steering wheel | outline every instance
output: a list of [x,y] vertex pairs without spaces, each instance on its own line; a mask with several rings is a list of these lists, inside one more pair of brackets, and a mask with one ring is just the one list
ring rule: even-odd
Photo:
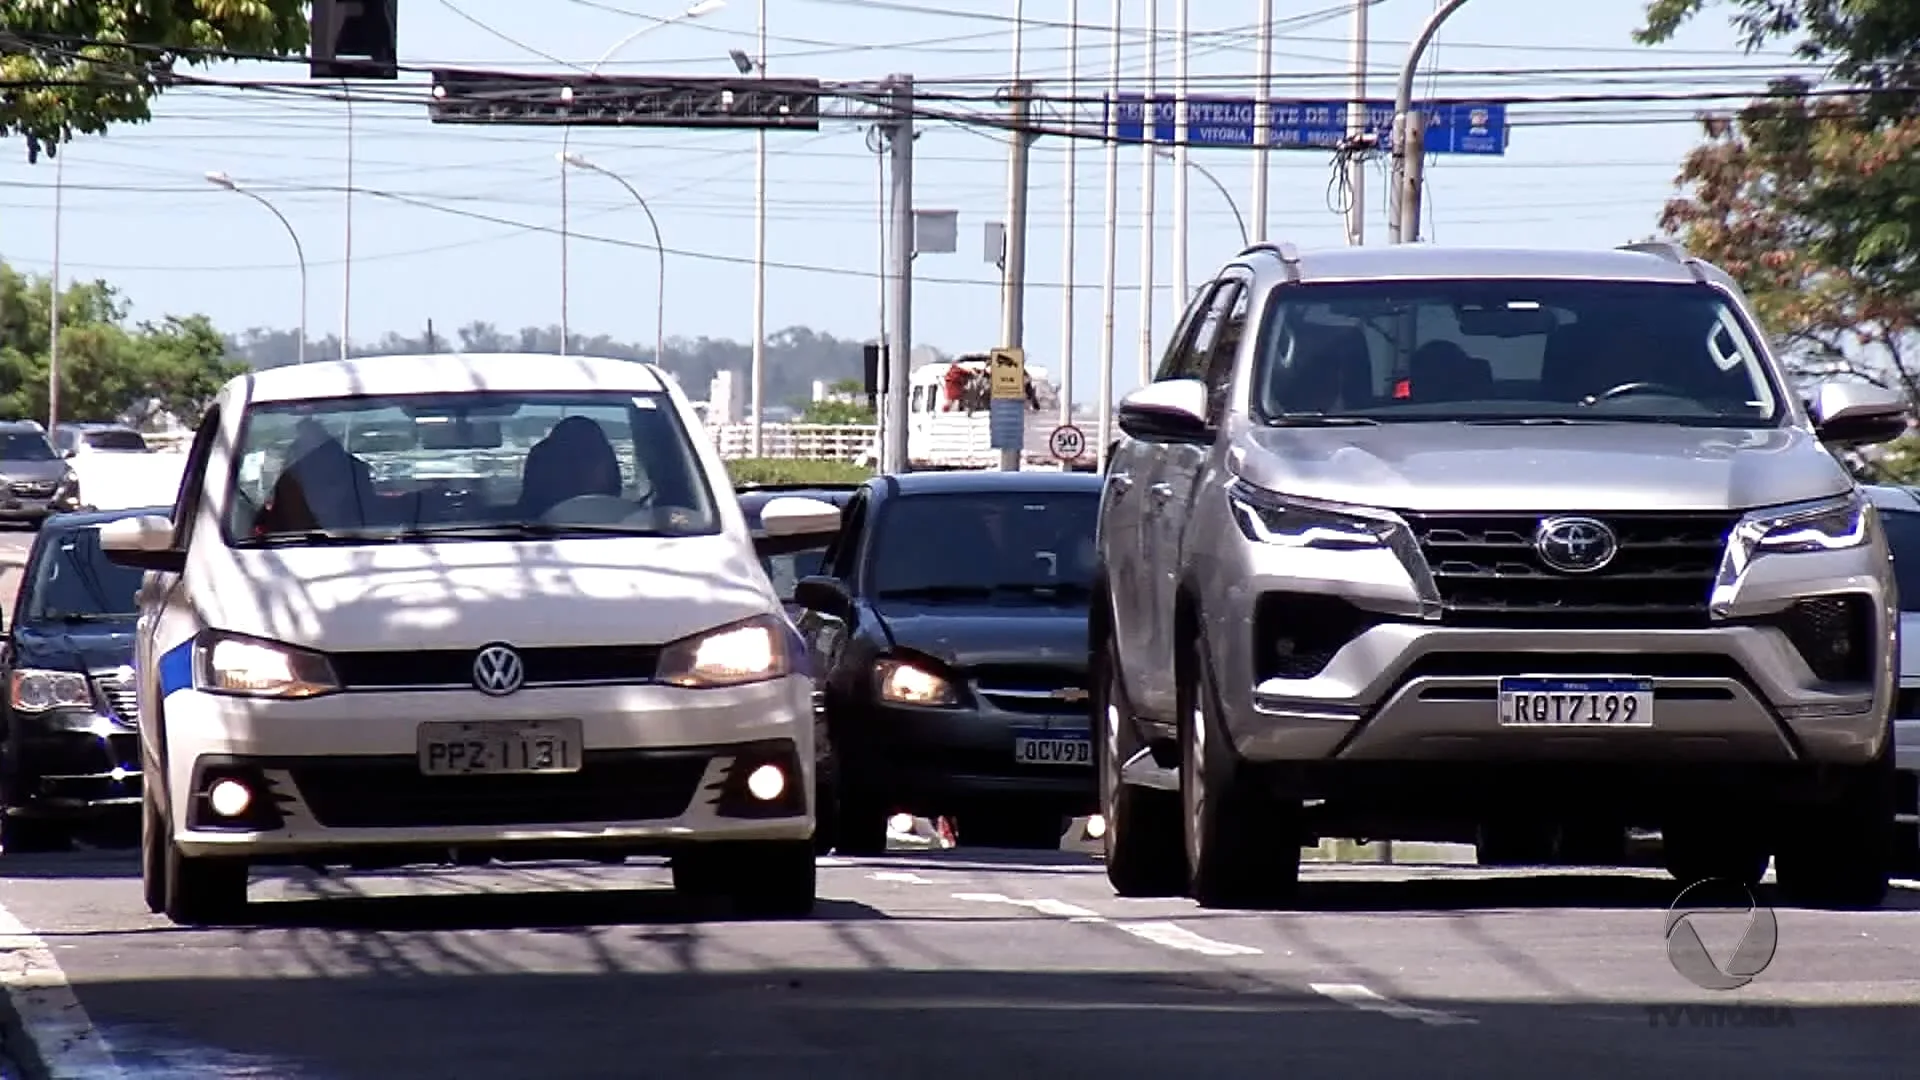
[[1624,396],[1641,393],[1654,393],[1672,397],[1691,398],[1690,394],[1671,385],[1652,381],[1633,381],[1617,385],[1601,393],[1586,396],[1580,400],[1579,405],[1590,407],[1604,401]]
[[634,513],[634,504],[624,498],[600,494],[587,494],[563,500],[541,515],[541,520],[550,524],[584,523],[591,524],[612,524],[621,522]]

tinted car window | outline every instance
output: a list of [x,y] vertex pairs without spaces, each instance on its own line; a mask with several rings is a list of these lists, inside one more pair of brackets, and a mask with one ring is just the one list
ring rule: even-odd
[[82,436],[87,446],[93,449],[109,451],[125,451],[144,452],[149,448],[140,433],[128,430],[100,430],[87,432]]
[[251,408],[244,424],[226,515],[230,541],[241,544],[363,542],[404,534],[410,539],[499,539],[560,528],[588,535],[707,536],[720,530],[716,504],[689,435],[665,393],[598,392],[566,393],[451,392],[403,397],[374,396],[267,404]]
[[1889,511],[1882,508],[1881,517],[1892,553],[1901,608],[1905,611],[1920,611],[1920,512],[1906,511]]
[[1259,412],[1274,423],[1300,416],[1359,416],[1376,422],[1532,418],[1683,423],[1707,426],[1761,426],[1779,422],[1779,395],[1761,353],[1731,302],[1715,288],[1689,284],[1515,279],[1312,284],[1278,291],[1262,328],[1256,397]]
[[877,523],[868,585],[877,597],[934,589],[985,589],[1066,588],[1078,595],[1091,587],[1095,564],[1094,540],[1098,493],[984,492],[910,495],[891,500]]
[[69,530],[46,537],[47,546],[29,585],[25,621],[58,621],[99,617],[130,617],[137,613],[136,597],[144,572],[112,564],[100,549],[98,529],[89,527]]
[[761,556],[761,564],[783,602],[790,602],[793,598],[796,584],[802,578],[821,573],[826,546],[795,552]]
[[35,432],[16,432],[0,433],[0,460],[13,461],[48,461],[56,459],[56,455],[44,436]]

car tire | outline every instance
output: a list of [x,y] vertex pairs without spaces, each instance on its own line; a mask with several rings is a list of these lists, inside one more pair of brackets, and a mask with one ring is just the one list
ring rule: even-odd
[[39,854],[65,852],[72,848],[72,831],[66,823],[33,818],[0,815],[0,850],[9,855]]
[[1181,749],[1180,787],[1190,894],[1202,907],[1257,909],[1289,907],[1297,896],[1301,859],[1299,807],[1276,796],[1251,776],[1226,740],[1213,673],[1203,642],[1193,644],[1178,676]]
[[147,784],[142,799],[141,871],[144,899],[148,910],[154,914],[163,914],[166,908],[166,857],[167,828],[153,785]]
[[1158,898],[1184,895],[1187,883],[1187,866],[1180,817],[1180,800],[1178,794],[1124,783],[1120,769],[1142,746],[1111,636],[1096,642],[1092,658],[1094,735],[1099,739],[1096,762],[1101,810],[1106,823],[1102,841],[1108,880],[1118,896],[1128,898]]
[[164,849],[163,911],[170,920],[182,926],[215,926],[238,921],[246,910],[249,865],[243,859],[212,857],[191,857],[184,854],[173,840],[169,828]]
[[1837,798],[1821,806],[1800,812],[1789,824],[1776,852],[1775,871],[1783,900],[1797,906],[1845,909],[1879,908],[1888,894],[1894,854],[1895,779],[1889,754],[1884,751],[1880,760],[1846,774]]
[[888,825],[891,809],[887,801],[853,785],[842,782],[836,813],[834,850],[839,854],[847,856],[876,856],[887,851]]

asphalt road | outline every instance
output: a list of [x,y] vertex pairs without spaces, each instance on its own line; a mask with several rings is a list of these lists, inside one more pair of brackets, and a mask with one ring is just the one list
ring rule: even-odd
[[[963,848],[823,862],[821,909],[809,922],[746,922],[681,903],[656,866],[487,869],[325,879],[306,874],[255,880],[254,927],[184,932],[145,912],[128,852],[8,857],[0,884],[0,971],[45,1060],[71,1077],[270,1077],[282,1080],[385,1078],[678,1077],[1342,1077],[1912,1076],[1920,1040],[1920,892],[1900,891],[1888,910],[1857,915],[1780,910],[1778,955],[1749,987],[1728,993],[1695,989],[1666,960],[1663,917],[1676,889],[1657,874],[1504,873],[1465,867],[1313,866],[1302,912],[1204,913],[1185,901],[1118,901],[1087,855],[970,852]],[[1702,934],[1721,957],[1744,926],[1725,917]]]

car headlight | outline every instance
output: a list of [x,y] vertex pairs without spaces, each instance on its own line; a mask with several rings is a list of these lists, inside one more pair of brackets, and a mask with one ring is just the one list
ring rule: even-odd
[[9,699],[13,709],[22,712],[36,712],[68,707],[92,708],[94,701],[86,676],[76,672],[28,668],[11,671],[9,682]]
[[341,689],[328,657],[318,652],[267,640],[217,632],[204,632],[195,646],[194,689],[215,693],[251,697],[290,699],[311,698]]
[[1254,541],[1289,547],[1342,550],[1387,547],[1396,525],[1389,519],[1363,516],[1341,506],[1283,497],[1235,479],[1228,487],[1227,496],[1233,517],[1244,535]]
[[782,616],[760,616],[672,643],[662,651],[657,676],[661,682],[688,688],[708,688],[743,685],[782,677],[793,671],[793,659],[789,645],[790,636]]
[[1770,514],[1755,521],[1758,535],[1756,545],[1759,550],[1771,552],[1804,552],[1838,550],[1860,546],[1866,541],[1866,500],[1856,492],[1840,499]]
[[877,662],[874,669],[876,692],[881,700],[887,703],[927,706],[942,706],[956,704],[957,698],[953,686],[946,678],[910,661],[898,659],[884,659]]

